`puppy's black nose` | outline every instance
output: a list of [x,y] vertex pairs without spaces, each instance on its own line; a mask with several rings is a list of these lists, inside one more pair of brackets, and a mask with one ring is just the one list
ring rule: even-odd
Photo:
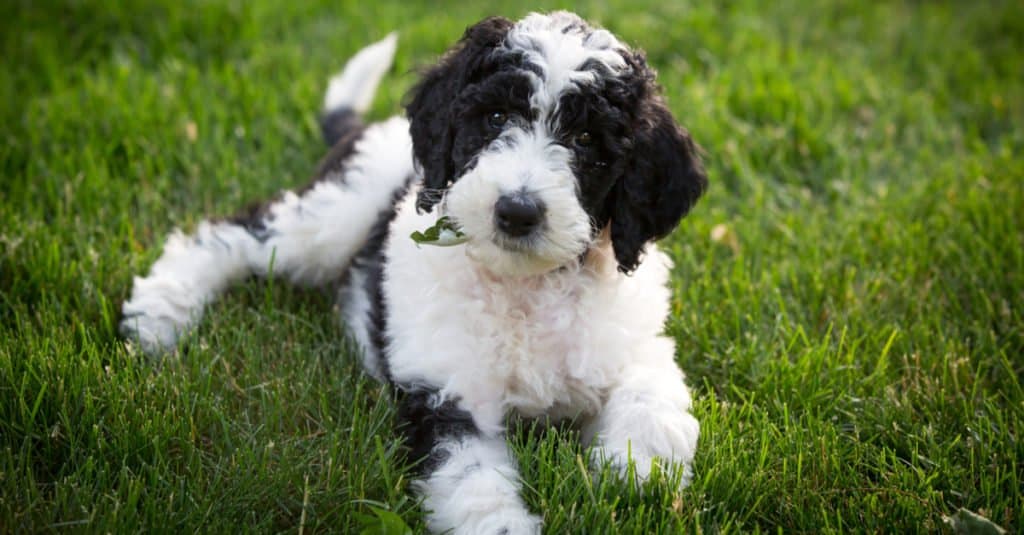
[[539,201],[524,193],[504,194],[498,199],[495,205],[495,215],[497,228],[504,233],[513,237],[521,237],[530,233],[541,223],[544,212],[544,207]]

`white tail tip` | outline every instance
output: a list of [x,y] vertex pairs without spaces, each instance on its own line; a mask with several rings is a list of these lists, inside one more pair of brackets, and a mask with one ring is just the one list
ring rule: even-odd
[[397,45],[397,32],[392,32],[383,39],[362,49],[350,59],[341,72],[330,79],[324,102],[324,111],[328,112],[341,108],[347,107],[359,114],[365,113],[371,105],[374,94],[382,78],[392,64]]

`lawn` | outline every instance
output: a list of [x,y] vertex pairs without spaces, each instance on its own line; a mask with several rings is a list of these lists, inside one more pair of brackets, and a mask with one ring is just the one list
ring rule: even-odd
[[[692,485],[680,492],[657,480],[641,492],[588,469],[572,431],[513,429],[526,500],[552,533],[639,533],[685,531],[937,531],[946,517],[965,507],[1014,532],[1024,529],[1024,4],[1019,2],[583,1],[566,5],[648,51],[673,110],[706,151],[711,190],[663,246],[675,258],[673,316],[666,325],[694,390],[702,433]],[[305,182],[323,152],[315,120],[325,81],[355,50],[395,29],[401,33],[398,57],[375,102],[374,119],[397,113],[419,66],[430,63],[467,25],[488,14],[522,15],[527,11],[516,2],[464,2],[442,9],[429,2],[101,1],[15,2],[0,7],[0,519],[0,531],[163,532],[359,531],[374,510],[391,510],[416,532],[423,528],[385,389],[363,376],[337,325],[329,294],[258,279],[234,288],[211,310],[180,358],[153,363],[127,350],[115,327],[133,279],[155,261],[167,232]]]

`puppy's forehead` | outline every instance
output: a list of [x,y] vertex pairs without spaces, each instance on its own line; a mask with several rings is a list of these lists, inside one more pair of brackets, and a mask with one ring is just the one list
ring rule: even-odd
[[605,30],[592,28],[577,15],[563,11],[546,14],[532,13],[517,23],[509,30],[502,47],[509,51],[520,54],[540,79],[540,88],[553,98],[570,87],[591,83],[601,76],[617,74],[629,68],[622,54],[628,50],[613,34]]

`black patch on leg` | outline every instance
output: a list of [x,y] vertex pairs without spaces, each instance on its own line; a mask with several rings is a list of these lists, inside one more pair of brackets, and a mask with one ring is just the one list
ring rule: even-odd
[[[355,152],[356,145],[365,132],[365,128],[360,122],[358,117],[353,112],[346,129],[338,131],[339,137],[328,153],[319,163],[313,179],[304,186],[294,192],[300,196],[309,191],[322,181],[331,180],[343,182],[347,162]],[[270,238],[271,234],[266,224],[273,220],[269,209],[282,199],[282,195],[278,194],[269,200],[250,203],[242,210],[231,216],[211,220],[211,222],[225,221],[240,226],[261,243]],[[322,120],[327,121],[329,114]]]
[[277,195],[272,200],[263,202],[252,202],[240,211],[233,215],[225,218],[222,220],[242,227],[257,240],[261,243],[265,242],[270,236],[270,233],[265,224],[270,220],[269,210],[271,206],[280,200],[281,196]]
[[414,386],[399,387],[395,389],[399,400],[399,417],[406,446],[410,449],[409,460],[421,461],[414,467],[419,474],[427,474],[439,467],[448,458],[448,453],[443,450],[437,450],[436,446],[442,441],[479,433],[470,413],[457,407],[458,399],[448,399],[438,404],[439,395],[437,389]]

